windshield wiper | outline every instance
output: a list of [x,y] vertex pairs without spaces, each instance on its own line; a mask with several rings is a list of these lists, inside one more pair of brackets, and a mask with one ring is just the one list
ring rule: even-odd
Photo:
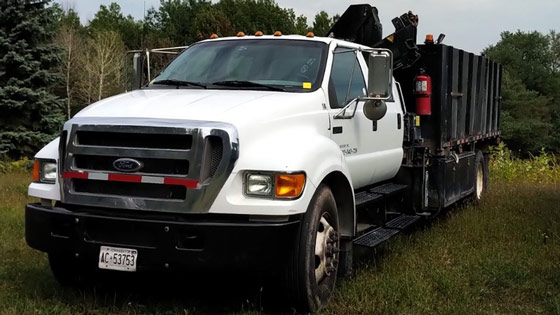
[[152,83],[153,84],[169,85],[174,86],[195,86],[204,88],[208,88],[207,87],[206,85],[199,82],[195,82],[187,81],[172,79],[162,79],[164,80],[159,80]]
[[253,87],[264,88],[275,91],[285,91],[285,89],[280,87],[249,81],[233,80],[229,80],[231,81],[219,81],[211,83],[211,85],[227,86],[234,87]]

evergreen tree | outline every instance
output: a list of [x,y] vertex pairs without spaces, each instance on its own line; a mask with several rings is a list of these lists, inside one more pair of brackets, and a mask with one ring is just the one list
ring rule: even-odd
[[550,116],[551,112],[550,106],[551,98],[540,95],[537,91],[528,90],[522,82],[505,70],[503,78],[502,91],[501,129],[503,133],[503,138],[509,148],[524,155],[528,152],[537,153],[544,147],[549,148],[548,144],[551,140],[549,136],[553,127]]
[[60,59],[60,50],[52,42],[54,31],[54,16],[51,8],[47,8],[48,0],[1,0],[0,5],[0,154],[12,158],[19,158],[23,156],[30,156],[58,134],[64,119],[63,106],[63,101],[51,93],[51,89],[59,79],[55,69]]

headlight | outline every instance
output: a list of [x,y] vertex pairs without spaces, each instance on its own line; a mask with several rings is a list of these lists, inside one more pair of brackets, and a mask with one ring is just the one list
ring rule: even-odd
[[57,172],[57,166],[56,161],[52,160],[38,160],[40,159],[34,161],[33,180],[36,182],[46,183],[53,184],[56,182]]
[[252,174],[248,173],[246,179],[246,195],[265,196],[271,196],[272,192],[273,182],[271,175],[257,174]]
[[249,196],[266,197],[280,199],[296,199],[300,197],[303,191],[305,184],[305,173],[301,172],[297,173],[256,173],[248,172],[245,177],[245,194]]

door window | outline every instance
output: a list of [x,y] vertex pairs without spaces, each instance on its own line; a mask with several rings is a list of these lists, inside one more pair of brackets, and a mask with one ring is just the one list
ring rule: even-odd
[[329,83],[329,96],[331,108],[341,108],[348,104],[348,102],[358,97],[365,96],[366,94],[366,87],[362,71],[354,50],[339,47],[335,49],[332,68]]

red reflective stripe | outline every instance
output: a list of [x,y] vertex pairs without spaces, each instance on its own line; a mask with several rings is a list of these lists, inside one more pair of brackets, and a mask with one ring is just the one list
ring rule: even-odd
[[[142,183],[142,175],[117,174],[108,174],[108,179],[106,180],[112,181],[123,182],[127,182]],[[198,181],[194,180],[175,178],[163,178],[163,184],[170,185],[177,185],[184,186],[188,188],[197,188],[198,184]],[[69,171],[63,172],[62,177],[70,179],[74,178],[81,179],[88,179],[88,172],[78,172]]]
[[88,173],[86,172],[78,172],[66,171],[62,173],[62,178],[67,178],[72,179],[70,178],[87,179],[88,177]]
[[141,182],[142,178],[142,176],[140,175],[136,175],[116,174],[108,174],[108,180],[110,181],[129,182]]
[[171,185],[180,185],[184,186],[188,188],[196,188],[198,184],[198,181],[185,179],[171,178],[164,178],[164,184]]

